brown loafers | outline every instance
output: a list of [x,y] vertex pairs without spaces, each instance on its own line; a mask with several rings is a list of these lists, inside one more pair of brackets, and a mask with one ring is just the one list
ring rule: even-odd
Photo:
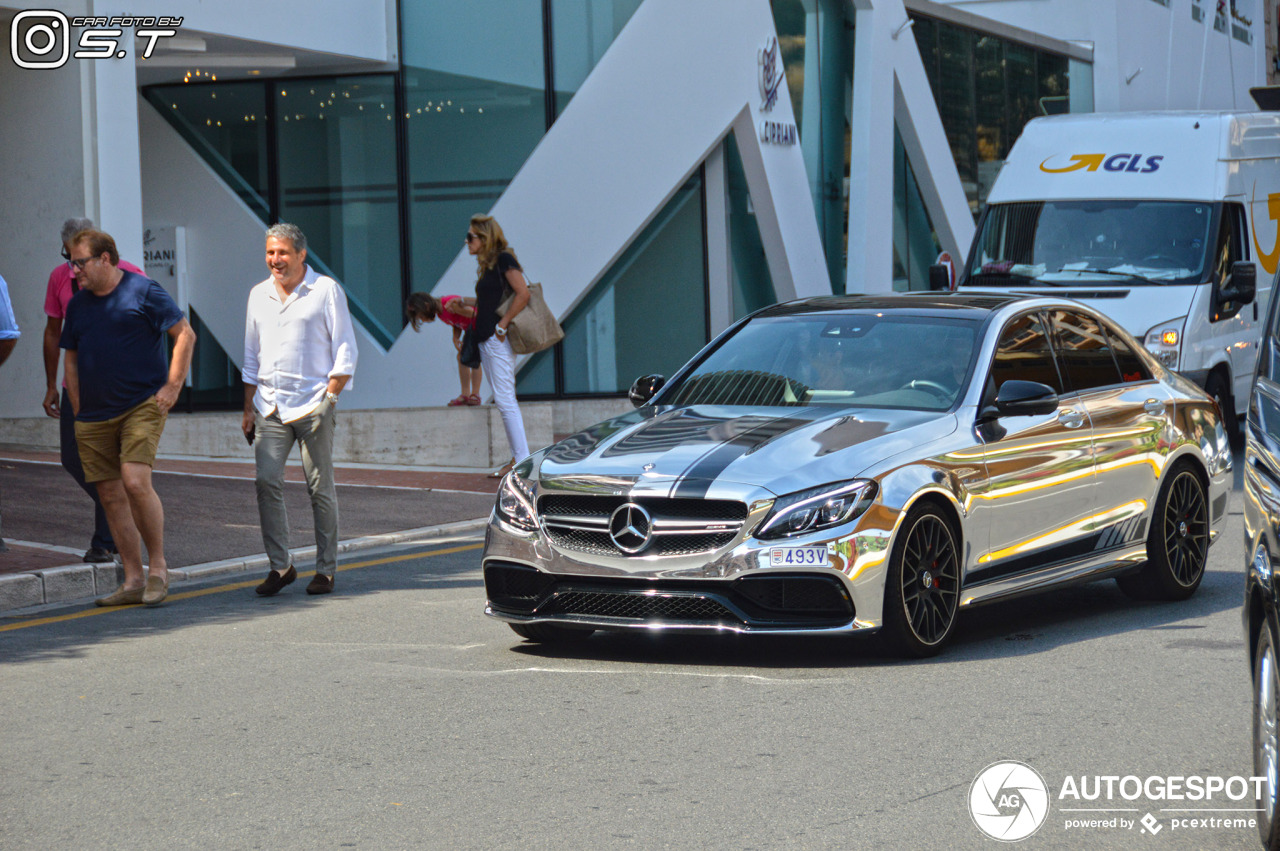
[[141,598],[142,603],[148,606],[158,605],[164,601],[168,592],[168,578],[167,573],[165,577],[153,576],[149,575],[146,580],[144,591]]
[[306,588],[306,593],[314,595],[319,594],[326,594],[332,592],[334,588],[334,576],[329,576],[316,572],[312,579]]
[[286,572],[282,574],[277,570],[272,569],[265,580],[256,587],[256,593],[261,596],[273,596],[285,587],[295,581],[297,574],[295,567],[291,564]]
[[110,594],[95,601],[98,607],[131,605],[143,603],[144,588],[126,589],[122,586]]

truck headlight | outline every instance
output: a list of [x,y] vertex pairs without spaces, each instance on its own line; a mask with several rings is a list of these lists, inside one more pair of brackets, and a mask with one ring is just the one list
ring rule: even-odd
[[534,531],[538,528],[532,486],[514,470],[504,477],[497,493],[495,511],[504,521],[527,531]]
[[758,539],[774,539],[794,536],[843,524],[861,515],[872,502],[876,493],[876,484],[868,480],[854,480],[793,493],[779,498],[755,535]]
[[1182,317],[1160,323],[1149,330],[1144,337],[1144,346],[1162,365],[1171,370],[1176,370],[1179,362],[1182,331],[1186,317]]

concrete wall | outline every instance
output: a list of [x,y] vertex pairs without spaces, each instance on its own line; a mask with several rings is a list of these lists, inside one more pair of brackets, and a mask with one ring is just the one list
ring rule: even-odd
[[[341,410],[334,450],[338,462],[389,465],[486,468],[503,464],[511,456],[499,412],[492,406],[445,408],[406,408],[377,411]],[[253,460],[252,450],[242,438],[239,413],[229,412],[170,416],[159,447],[161,456],[190,456]],[[521,403],[530,448],[536,449],[553,442],[555,435],[564,435],[633,409],[629,402],[615,398],[566,402]],[[58,448],[58,422],[48,418],[0,418],[0,448],[56,452]]]

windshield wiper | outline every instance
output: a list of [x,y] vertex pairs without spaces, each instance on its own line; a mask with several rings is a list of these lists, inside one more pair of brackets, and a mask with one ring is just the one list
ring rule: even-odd
[[[1118,272],[1112,270],[1091,268],[1060,268],[1057,273],[1065,273],[1069,272],[1087,274],[1094,274],[1138,280],[1147,283],[1160,286],[1172,284],[1173,280],[1167,279],[1163,280],[1150,278],[1136,273]],[[1059,286],[1075,286],[1076,282],[1059,282]]]
[[1035,281],[1033,277],[1028,275],[1006,271],[989,270],[975,272],[970,275],[968,280],[983,278],[1014,279],[1021,281]]

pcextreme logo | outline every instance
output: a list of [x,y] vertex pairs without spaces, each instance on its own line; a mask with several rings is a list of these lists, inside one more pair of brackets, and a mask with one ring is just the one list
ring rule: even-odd
[[1051,155],[1040,164],[1040,171],[1051,174],[1072,172],[1083,170],[1095,172],[1100,168],[1110,172],[1151,173],[1158,170],[1165,155],[1144,155],[1140,153],[1118,153],[1109,155],[1105,153],[1090,153],[1092,154]]
[[[1269,193],[1265,201],[1266,216],[1259,216],[1259,207],[1261,203],[1257,197],[1255,181],[1252,191],[1249,214],[1251,235],[1258,260],[1269,275],[1274,275],[1280,262],[1280,193]],[[1275,232],[1272,249],[1270,252],[1265,251],[1258,238],[1258,223],[1268,219],[1272,222],[1272,227],[1267,229]]]

